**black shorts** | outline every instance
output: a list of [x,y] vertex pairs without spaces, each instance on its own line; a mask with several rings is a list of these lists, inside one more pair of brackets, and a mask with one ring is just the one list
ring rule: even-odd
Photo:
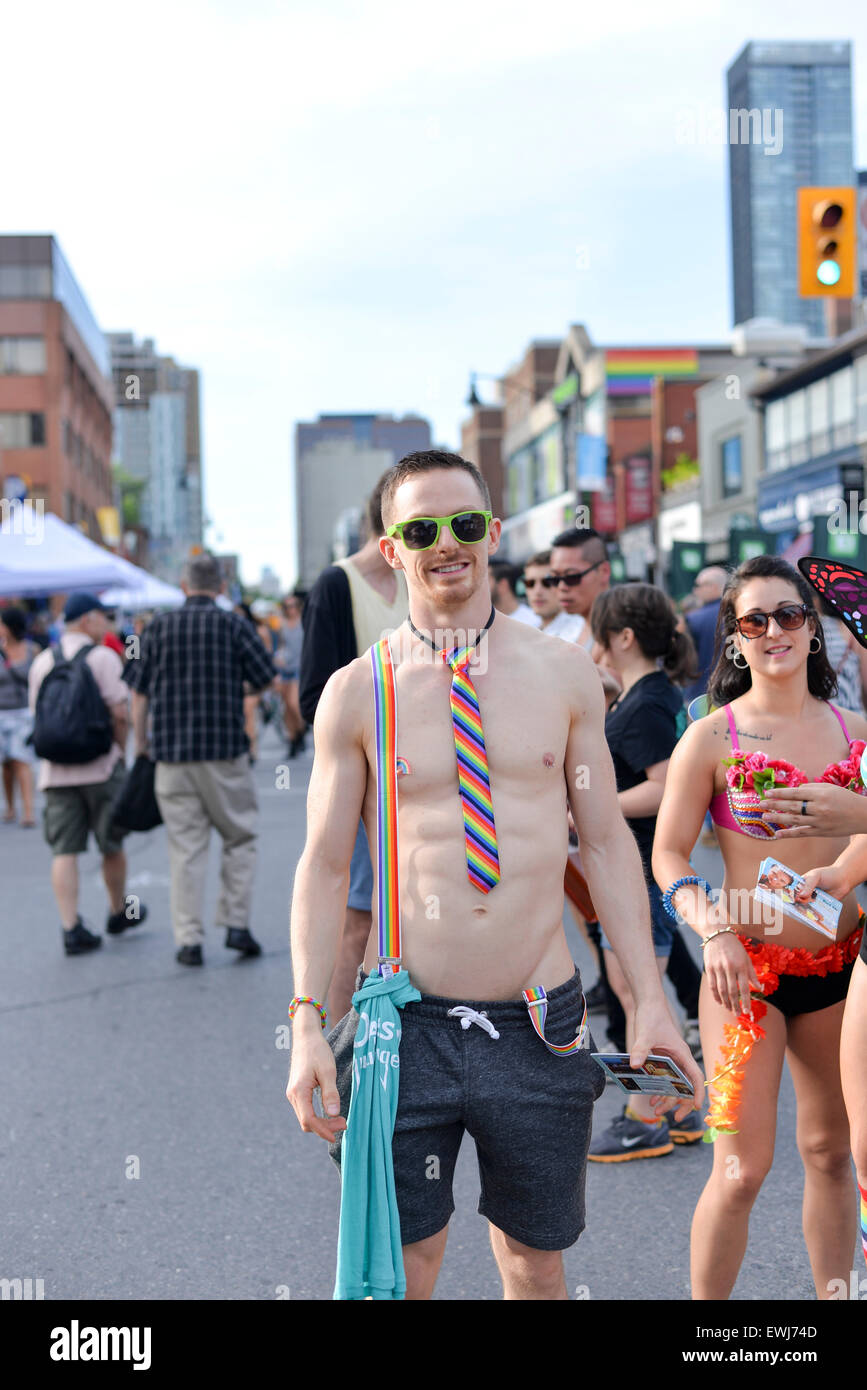
[[[766,999],[767,1004],[777,1009],[786,1017],[818,1011],[836,1004],[846,998],[855,960],[845,963],[840,971],[821,976],[816,975],[803,977],[784,974],[779,975],[779,985]],[[863,940],[860,953],[864,952]]]
[[[454,1209],[453,1173],[464,1130],[475,1140],[481,1183],[478,1211],[507,1235],[536,1250],[562,1250],[576,1242],[585,1224],[584,1190],[593,1105],[605,1088],[605,1075],[585,1047],[566,1057],[551,1054],[533,1030],[524,1002],[492,1002],[425,996],[402,1009],[399,1096],[392,1149],[402,1244],[408,1245],[434,1235],[446,1226]],[[561,1046],[575,1036],[582,1015],[580,974],[576,971],[571,980],[549,993],[546,1036]],[[353,1010],[336,1025],[328,1040],[335,1054],[342,1115],[347,1116],[351,1090],[351,1063],[358,1016]],[[465,1030],[459,1017],[448,1017],[448,1010],[463,1003],[486,1015],[500,1036],[496,1040],[475,1023]],[[339,1165],[340,1141],[328,1150]]]

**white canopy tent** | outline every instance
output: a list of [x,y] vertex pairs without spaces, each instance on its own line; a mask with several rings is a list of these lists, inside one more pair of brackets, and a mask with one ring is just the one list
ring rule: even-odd
[[[179,607],[186,601],[182,589],[156,578],[140,567],[100,547],[52,513],[42,515],[22,509],[13,513],[0,524],[0,598],[35,598],[84,590],[96,592],[106,606],[133,612],[143,609]],[[232,603],[221,594],[216,600],[221,608],[231,609]]]
[[120,609],[129,612],[158,608],[179,608],[185,601],[185,595],[182,589],[158,579],[140,568],[125,561],[121,561],[127,570],[133,572],[127,575],[127,587],[116,585],[100,593],[100,599],[107,607]]
[[129,577],[123,567],[127,563],[96,545],[75,528],[66,524],[52,513],[21,512],[14,514],[0,526],[0,597],[39,597],[79,590],[97,590],[112,585],[129,586]]

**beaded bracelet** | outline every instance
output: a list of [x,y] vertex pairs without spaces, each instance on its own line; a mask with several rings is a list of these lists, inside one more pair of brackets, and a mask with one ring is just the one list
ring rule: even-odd
[[315,998],[308,996],[294,996],[290,1003],[288,1011],[288,1016],[290,1020],[294,1019],[295,1014],[300,1006],[306,1004],[313,1006],[320,1015],[322,1029],[325,1030],[327,1014],[325,1007]]
[[692,875],[683,877],[672,883],[663,895],[662,901],[666,912],[673,920],[678,921],[678,914],[673,905],[673,896],[681,887],[692,885],[703,887],[708,895],[712,895],[713,890],[707,879]]

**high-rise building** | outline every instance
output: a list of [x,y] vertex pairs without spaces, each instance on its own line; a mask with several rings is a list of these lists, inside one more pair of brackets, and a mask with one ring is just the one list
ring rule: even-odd
[[814,337],[825,336],[824,301],[799,298],[797,267],[797,187],[854,185],[850,42],[748,42],[728,68],[728,123],[734,314],[735,324],[759,317],[806,325]]
[[109,532],[115,530],[102,510],[112,508],[113,488],[111,471],[112,397],[108,352],[103,335],[57,243],[52,235],[1,235],[0,240],[0,489],[6,495],[27,495],[98,541],[103,539],[100,516]]
[[114,389],[115,461],[122,473],[121,489],[126,509],[125,522],[142,526],[148,533],[147,565],[159,576],[175,582],[192,547],[202,545],[202,502],[198,371],[179,366],[173,358],[158,354],[152,338],[137,342],[132,333],[108,333]]
[[353,415],[320,415],[318,422],[297,423],[294,467],[296,536],[296,570],[300,584],[307,589],[334,556],[335,527],[342,515],[354,507],[363,512],[368,496],[383,472],[409,453],[431,449],[431,424],[419,416]]

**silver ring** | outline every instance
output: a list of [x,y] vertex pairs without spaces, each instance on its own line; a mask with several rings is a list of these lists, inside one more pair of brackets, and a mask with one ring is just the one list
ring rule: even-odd
[[802,800],[801,809],[801,815],[806,817],[807,813],[807,804],[806,800]]

